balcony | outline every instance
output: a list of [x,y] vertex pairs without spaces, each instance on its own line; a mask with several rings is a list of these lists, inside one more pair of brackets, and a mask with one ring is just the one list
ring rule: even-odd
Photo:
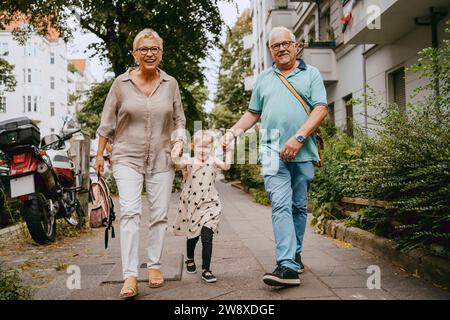
[[244,85],[245,91],[250,91],[252,90],[254,85],[254,81],[255,79],[253,75],[249,75],[244,77]]
[[[357,44],[388,44],[392,43],[416,27],[414,18],[430,16],[430,7],[439,8],[449,8],[449,0],[361,0],[357,1],[352,11],[352,18],[344,34],[344,43]],[[344,8],[344,12],[349,9],[350,2],[348,2]]]
[[268,15],[266,21],[266,34],[268,35],[273,28],[276,27],[283,26],[287,28],[292,30],[295,20],[295,10],[287,8],[277,8],[279,9],[275,9],[269,10]]
[[305,62],[317,68],[320,72],[323,78],[325,85],[329,85],[338,81],[338,77],[336,57],[333,48],[334,46],[332,42],[320,46],[319,43],[311,43],[309,47],[304,48],[299,52]]

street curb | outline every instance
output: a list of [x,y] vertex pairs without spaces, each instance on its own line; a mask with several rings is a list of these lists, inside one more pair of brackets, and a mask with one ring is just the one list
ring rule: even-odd
[[367,231],[354,227],[349,227],[339,220],[328,220],[324,222],[324,233],[335,239],[347,242],[353,245],[404,269],[415,276],[421,277],[432,282],[445,290],[450,291],[450,260],[420,248],[405,252],[395,249],[393,241],[373,234]]
[[18,230],[26,224],[22,223],[17,223],[19,224],[15,224],[15,225],[0,229],[0,236],[16,232]]

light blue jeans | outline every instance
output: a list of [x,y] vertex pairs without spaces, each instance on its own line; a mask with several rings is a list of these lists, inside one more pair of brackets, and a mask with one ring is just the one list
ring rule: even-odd
[[272,221],[275,239],[276,249],[276,262],[278,266],[284,266],[294,270],[299,270],[299,265],[296,261],[296,255],[302,251],[303,245],[303,241],[307,219],[307,193],[310,183],[314,176],[314,162],[288,162],[278,159],[279,162],[277,170],[263,170],[265,189],[272,204]]

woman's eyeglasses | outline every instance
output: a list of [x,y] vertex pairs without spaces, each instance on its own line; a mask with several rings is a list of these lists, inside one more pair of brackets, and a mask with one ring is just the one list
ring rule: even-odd
[[271,50],[275,51],[279,51],[280,50],[280,46],[283,46],[284,49],[288,49],[291,45],[292,44],[296,42],[292,41],[282,41],[284,42],[277,43],[270,46]]
[[151,55],[157,55],[161,50],[161,48],[156,46],[154,47],[142,47],[135,50],[138,51],[139,51],[142,56],[143,56],[147,55],[149,51],[153,54]]

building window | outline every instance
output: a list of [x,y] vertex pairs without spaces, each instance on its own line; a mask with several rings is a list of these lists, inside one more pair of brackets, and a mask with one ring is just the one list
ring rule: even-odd
[[27,98],[28,112],[31,112],[32,110],[32,105],[31,96],[28,96]]
[[34,96],[34,100],[33,98],[34,103],[33,104],[34,108],[34,112],[37,112],[37,104],[38,106],[37,99],[38,101],[37,96]]
[[50,64],[55,64],[55,56],[53,52],[51,53],[50,54]]
[[54,77],[50,77],[50,89],[55,89],[55,79]]
[[277,9],[287,9],[288,5],[288,0],[275,0],[276,4],[275,4]]
[[23,97],[23,113],[27,112],[26,111],[26,97],[25,96],[21,96]]
[[8,56],[9,55],[9,51],[8,44],[7,42],[3,42],[5,43],[0,43],[0,55],[4,56]]
[[26,83],[31,83],[32,81],[32,69],[28,68],[29,69],[22,69],[23,71],[23,82]]
[[347,135],[353,137],[353,109],[352,96],[351,94],[343,98],[344,102],[344,107],[346,111],[346,131]]
[[403,67],[393,72],[389,76],[389,99],[391,103],[395,103],[401,108],[405,111],[406,105],[406,100],[405,77],[405,71]]
[[50,102],[50,116],[55,116],[55,104],[54,102]]
[[330,103],[328,106],[328,119],[331,123],[335,124],[335,110],[334,103]]
[[331,15],[330,8],[329,8],[324,11],[320,17],[319,24],[319,40],[322,41],[331,41],[335,39],[334,31],[331,25]]
[[55,132],[55,130],[56,129],[52,128],[50,129],[51,133]]
[[6,113],[6,97],[4,96],[0,96],[0,113]]
[[27,43],[25,46],[25,55],[28,56],[32,56],[33,54],[33,47],[34,47],[33,43]]

